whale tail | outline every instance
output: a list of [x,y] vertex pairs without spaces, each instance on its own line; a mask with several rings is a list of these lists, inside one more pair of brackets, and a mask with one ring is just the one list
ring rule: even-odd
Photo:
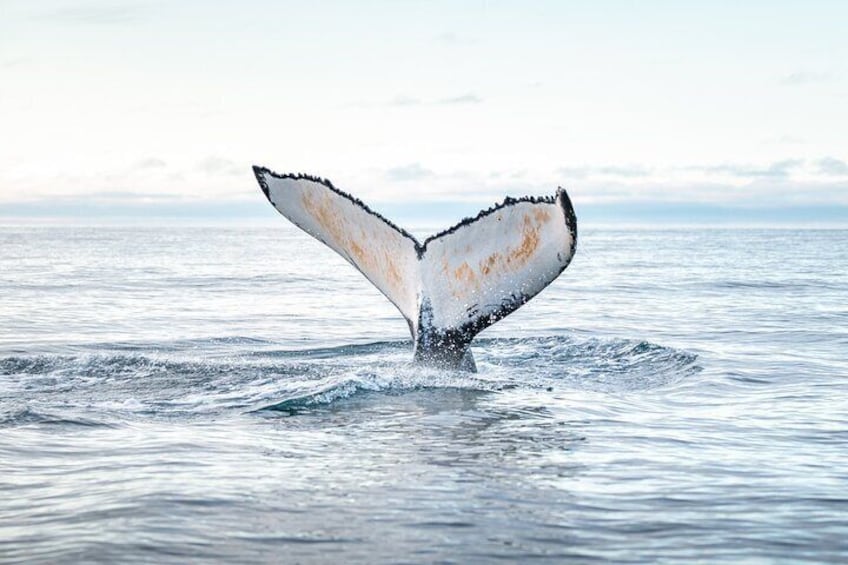
[[271,204],[290,221],[338,253],[356,268],[396,306],[407,322],[415,345],[414,359],[419,362],[440,367],[476,370],[469,346],[476,334],[516,310],[552,282],[569,264],[575,252],[577,237],[576,217],[566,190],[559,188],[554,196],[511,198],[421,242],[352,196],[336,188],[327,180],[303,174],[278,174],[266,168],[254,166],[253,170],[259,184]]

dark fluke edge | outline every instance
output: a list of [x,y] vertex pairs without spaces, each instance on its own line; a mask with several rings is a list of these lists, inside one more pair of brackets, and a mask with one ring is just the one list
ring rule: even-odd
[[576,216],[568,193],[560,187],[553,196],[508,198],[420,242],[412,235],[369,207],[359,199],[337,188],[328,179],[306,174],[280,174],[264,167],[254,166],[253,171],[264,194],[276,209],[296,225],[333,249],[359,270],[397,307],[408,322],[415,345],[414,360],[419,363],[446,368],[476,370],[469,346],[475,335],[523,305],[559,276],[570,263],[576,250],[577,233]]
[[277,207],[271,198],[266,178],[266,174],[278,179],[307,180],[324,186],[336,194],[348,200],[353,204],[384,222],[397,231],[414,242],[417,245],[419,245],[415,237],[380,214],[372,209],[361,200],[335,187],[330,180],[324,178],[302,173],[292,173],[280,174],[265,167],[253,166],[253,172],[263,192],[271,204]]

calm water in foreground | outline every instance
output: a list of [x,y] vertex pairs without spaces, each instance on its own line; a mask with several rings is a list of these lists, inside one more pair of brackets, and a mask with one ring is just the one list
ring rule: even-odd
[[423,370],[412,365],[406,324],[383,297],[339,257],[282,221],[277,228],[162,228],[0,227],[0,562],[184,562],[188,560],[247,562],[478,562],[539,559],[554,562],[845,562],[848,558],[848,231],[760,230],[582,230],[576,260],[561,278],[528,305],[477,338],[478,375]]

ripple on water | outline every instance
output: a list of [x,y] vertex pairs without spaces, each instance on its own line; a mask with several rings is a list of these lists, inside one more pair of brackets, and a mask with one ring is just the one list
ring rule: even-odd
[[362,393],[448,388],[494,391],[516,388],[625,392],[659,388],[679,381],[699,371],[694,354],[641,341],[560,336],[555,337],[478,340],[473,347],[480,369],[476,374],[416,367],[409,360],[411,345],[407,342],[384,342],[303,350],[277,350],[270,342],[217,339],[213,343],[227,342],[235,351],[228,356],[200,359],[189,355],[197,343],[174,346],[175,352],[165,355],[159,347],[151,354],[137,348],[129,355],[122,346],[117,351],[71,355],[12,356],[0,359],[0,377],[7,383],[3,393],[18,405],[49,403],[59,393],[65,406],[149,417],[195,416],[267,408],[290,411],[310,405],[324,405]]

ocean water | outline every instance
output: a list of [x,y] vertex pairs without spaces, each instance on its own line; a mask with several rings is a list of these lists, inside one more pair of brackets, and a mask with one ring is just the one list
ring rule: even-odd
[[273,227],[0,227],[0,562],[477,562],[541,560],[560,563],[751,562],[845,562],[848,558],[848,231],[729,229],[582,229],[576,259],[562,276],[525,307],[480,335],[473,348],[480,372],[472,375],[414,367],[406,324],[383,297],[338,256],[282,221]]

